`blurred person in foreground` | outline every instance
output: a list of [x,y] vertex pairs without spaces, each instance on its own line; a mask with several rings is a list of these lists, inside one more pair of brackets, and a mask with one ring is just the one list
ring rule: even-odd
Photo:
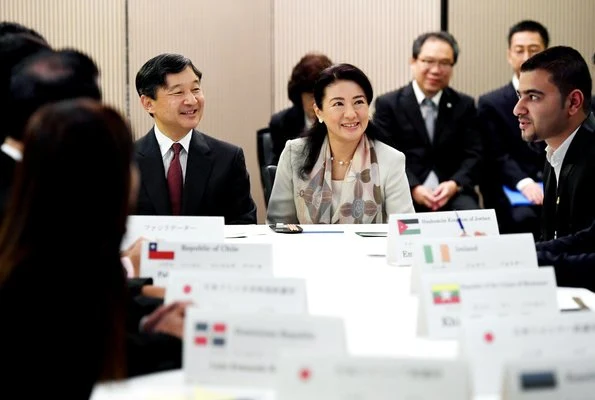
[[386,223],[389,214],[414,212],[405,169],[405,158],[402,153],[377,140],[379,132],[369,119],[369,105],[373,98],[373,89],[367,76],[357,67],[347,64],[338,64],[325,69],[320,75],[314,86],[314,108],[317,118],[306,137],[288,141],[281,155],[269,203],[267,219],[272,223],[328,224],[333,223]]

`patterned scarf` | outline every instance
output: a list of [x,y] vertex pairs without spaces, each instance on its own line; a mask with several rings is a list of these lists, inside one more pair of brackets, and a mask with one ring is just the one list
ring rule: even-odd
[[354,154],[343,181],[340,200],[338,209],[331,214],[332,196],[332,164],[330,148],[327,137],[324,141],[318,158],[307,181],[301,181],[298,194],[297,205],[297,216],[300,223],[305,224],[327,224],[331,223],[352,224],[383,223],[386,219],[383,208],[383,202],[379,180],[379,171],[377,159],[373,144],[363,135]]

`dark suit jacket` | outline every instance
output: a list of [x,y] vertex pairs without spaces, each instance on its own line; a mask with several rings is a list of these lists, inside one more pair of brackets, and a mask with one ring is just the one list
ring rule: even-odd
[[529,177],[537,181],[542,181],[545,162],[545,144],[540,144],[536,147],[529,146],[522,138],[517,117],[513,115],[513,110],[518,100],[514,87],[511,83],[480,97],[478,103],[478,112],[480,120],[485,128],[486,142],[486,149],[494,154],[497,169],[501,177],[501,182],[516,190],[516,184],[521,180]]
[[385,133],[387,143],[406,154],[406,172],[411,188],[423,184],[431,170],[435,170],[440,182],[454,180],[468,192],[472,192],[478,178],[481,148],[481,140],[477,127],[477,117],[473,99],[450,88],[444,88],[438,110],[438,116],[434,132],[434,141],[430,142],[423,118],[411,84],[381,96],[376,101],[376,109],[373,122]]
[[554,170],[549,163],[544,168],[544,198],[542,218],[542,240],[548,240],[572,234],[589,226],[595,219],[595,208],[592,203],[595,196],[595,117],[591,113],[577,132],[564,158],[560,173],[559,185],[557,184]]
[[[208,136],[195,130],[192,135],[189,147],[182,203],[182,215],[195,216],[224,216],[226,224],[256,224],[256,207],[250,193],[250,183],[243,152],[241,148]],[[140,215],[172,215],[165,171],[159,147],[153,128],[145,136],[136,142],[136,158],[140,170],[141,180],[136,212]]]
[[549,241],[536,243],[536,247],[539,265],[547,266],[552,264],[555,269],[558,286],[583,287],[595,292],[595,221],[589,227],[574,234]]
[[305,129],[305,115],[301,105],[295,105],[273,115],[269,123],[269,128],[273,144],[274,164],[277,165],[279,157],[285,146],[286,141],[299,137]]

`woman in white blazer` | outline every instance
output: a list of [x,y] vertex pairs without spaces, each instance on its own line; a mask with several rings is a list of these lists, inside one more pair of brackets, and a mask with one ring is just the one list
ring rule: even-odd
[[404,154],[378,140],[379,132],[369,119],[369,105],[374,97],[371,83],[364,73],[355,66],[347,64],[338,64],[325,69],[320,75],[314,86],[314,109],[317,119],[306,137],[288,141],[280,157],[267,212],[268,223],[290,223],[311,224],[334,223],[386,223],[389,214],[414,212],[409,186],[405,172],[405,158]]

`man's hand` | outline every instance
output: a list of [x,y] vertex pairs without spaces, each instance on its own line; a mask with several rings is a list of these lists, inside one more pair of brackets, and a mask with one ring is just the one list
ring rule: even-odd
[[424,206],[431,210],[435,210],[437,205],[435,197],[431,190],[427,188],[422,185],[419,185],[414,187],[412,191],[412,195],[413,199],[416,203]]
[[144,322],[143,329],[146,332],[154,332],[163,333],[183,339],[183,335],[185,314],[186,307],[190,305],[190,302],[175,302],[170,304],[161,306],[151,314],[147,318]]
[[456,182],[452,180],[448,180],[450,181],[445,181],[440,183],[436,189],[434,190],[433,194],[436,200],[436,207],[433,211],[440,209],[456,194],[458,190]]
[[531,182],[526,185],[521,191],[524,196],[535,205],[542,205],[544,196],[543,191],[540,185],[535,182]]

